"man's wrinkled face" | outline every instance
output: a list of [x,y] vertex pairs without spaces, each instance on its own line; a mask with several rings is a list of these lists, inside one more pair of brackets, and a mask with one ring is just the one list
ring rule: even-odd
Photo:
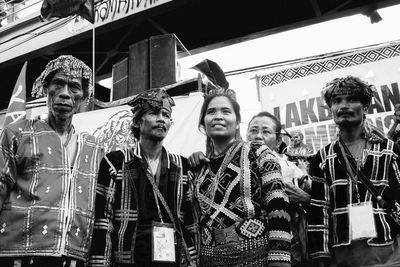
[[159,109],[151,109],[144,114],[139,121],[140,135],[140,139],[146,138],[151,140],[158,141],[162,141],[167,135],[169,130],[172,123],[171,116],[171,112],[165,108]]
[[47,97],[49,112],[50,115],[60,119],[70,118],[78,111],[80,106],[83,101],[83,97],[82,78],[76,78],[65,75],[64,71],[60,70],[54,76],[50,82],[47,88]]
[[363,104],[358,98],[357,96],[353,95],[337,95],[333,97],[332,102],[331,109],[334,120],[336,124],[340,126],[353,125],[359,125],[363,120],[364,114],[368,113],[367,112],[367,108]]

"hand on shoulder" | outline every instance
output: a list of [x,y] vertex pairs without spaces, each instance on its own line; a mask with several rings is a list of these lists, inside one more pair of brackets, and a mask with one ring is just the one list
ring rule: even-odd
[[207,158],[203,152],[199,151],[193,153],[189,156],[188,161],[190,167],[195,169],[200,167],[205,164],[210,162],[208,158]]

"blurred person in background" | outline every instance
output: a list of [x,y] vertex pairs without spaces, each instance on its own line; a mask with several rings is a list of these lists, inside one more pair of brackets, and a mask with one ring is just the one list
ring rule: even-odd
[[290,146],[288,146],[284,152],[289,158],[289,160],[293,161],[298,167],[307,172],[308,172],[309,166],[309,157],[313,155],[314,151],[313,152],[313,147],[309,144],[304,143],[304,135],[301,130],[294,130],[290,132],[290,134],[291,139]]
[[393,124],[389,130],[387,136],[388,134],[388,138],[392,140],[398,145],[400,145],[400,104],[396,104],[395,106],[395,110],[393,115],[394,119],[394,123]]

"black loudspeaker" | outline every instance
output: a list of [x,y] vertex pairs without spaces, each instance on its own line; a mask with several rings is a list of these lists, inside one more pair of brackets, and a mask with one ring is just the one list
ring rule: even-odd
[[165,34],[163,35],[153,36],[148,39],[133,44],[129,46],[128,81],[128,96],[132,96],[149,89],[162,87],[176,83],[177,71],[177,63],[176,40],[174,34]]
[[124,58],[124,59],[117,63],[113,65],[112,72],[112,82],[113,86],[112,101],[127,97],[128,95],[128,58]]
[[149,42],[147,39],[136,43],[129,46],[129,62],[128,71],[129,75],[128,80],[128,96],[132,96],[142,92],[149,88],[149,52],[148,46]]
[[154,88],[162,87],[168,85],[176,83],[177,62],[176,41],[174,34],[166,34],[164,35],[152,36],[149,40],[149,49],[150,65],[149,80],[150,82],[149,89]]

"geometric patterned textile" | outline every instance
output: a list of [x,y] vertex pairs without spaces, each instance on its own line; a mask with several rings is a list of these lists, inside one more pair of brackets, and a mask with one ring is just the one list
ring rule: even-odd
[[245,221],[240,228],[240,230],[241,234],[248,237],[249,238],[253,238],[261,235],[263,232],[265,228],[264,223],[256,219],[250,219],[246,221]]
[[323,61],[319,61],[309,64],[283,70],[265,75],[257,76],[258,83],[260,88],[282,83],[286,81],[326,72],[372,62],[395,57],[400,55],[400,44],[397,43],[371,50],[364,50],[361,52],[348,54],[349,53]]
[[[233,142],[223,158],[210,158],[210,165],[205,165],[195,173],[189,172],[189,180],[194,181],[194,194],[198,205],[195,211],[199,213],[201,238],[200,242],[200,266],[266,266],[266,260],[278,252],[279,256],[269,261],[268,266],[290,266],[290,230],[289,203],[285,193],[278,162],[276,158],[268,148],[258,143]],[[257,250],[258,246],[262,245],[262,241],[268,239],[268,247]],[[253,249],[251,258],[246,251]],[[273,216],[277,212],[283,216]],[[276,232],[283,233],[278,235],[272,235]],[[243,245],[247,249],[238,249]]]

